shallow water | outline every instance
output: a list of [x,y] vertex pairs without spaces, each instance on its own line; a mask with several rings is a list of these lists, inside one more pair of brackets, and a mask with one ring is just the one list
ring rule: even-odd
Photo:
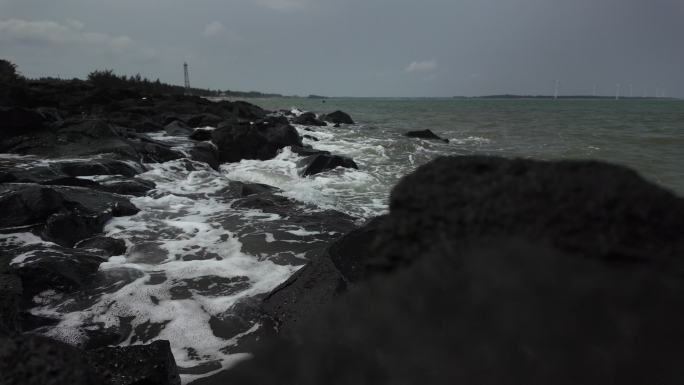
[[[262,326],[254,320],[237,322],[231,318],[238,303],[268,293],[340,233],[321,224],[315,215],[331,208],[363,220],[386,212],[389,190],[404,175],[438,155],[489,154],[557,159],[562,158],[598,158],[632,166],[650,179],[684,195],[684,101],[563,101],[417,100],[333,99],[327,101],[283,98],[250,100],[268,109],[297,108],[321,113],[339,109],[349,112],[358,124],[341,128],[296,126],[302,135],[311,136],[303,141],[319,149],[353,157],[360,170],[338,169],[310,177],[299,177],[296,163],[299,158],[287,148],[270,161],[246,161],[223,165],[219,173],[202,164],[185,160],[146,165],[148,170],[138,177],[156,182],[157,188],[146,196],[131,199],[142,211],[133,217],[114,218],[105,228],[106,235],[126,240],[128,252],[101,265],[95,284],[87,291],[66,297],[50,291],[39,294],[33,314],[60,319],[58,325],[37,331],[77,345],[88,338],[90,332],[116,329],[128,336],[121,345],[147,343],[156,339],[169,339],[185,383],[227,367],[248,356],[249,349],[241,345]],[[296,213],[287,215],[233,206],[237,198],[226,193],[232,181],[265,183],[282,189],[280,195],[300,201]],[[26,232],[2,236],[0,246],[28,248],[13,263],[25,263],[37,249],[57,251],[57,247]],[[429,128],[451,143],[405,138],[404,131]],[[181,151],[192,146],[188,139],[154,133],[156,139],[173,142]],[[42,162],[32,157],[3,156],[4,162]]]

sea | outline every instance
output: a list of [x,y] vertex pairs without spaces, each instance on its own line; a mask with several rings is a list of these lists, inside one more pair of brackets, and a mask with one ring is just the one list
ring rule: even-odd
[[[257,334],[263,325],[250,319],[234,334],[217,333],[215,322],[230,317],[240,303],[264,295],[291,276],[311,256],[299,251],[329,235],[277,214],[233,207],[233,201],[222,198],[221,193],[232,181],[262,183],[280,188],[279,195],[298,201],[304,211],[336,210],[356,218],[358,224],[386,212],[392,188],[402,177],[438,156],[485,155],[542,159],[599,159],[633,168],[649,181],[684,197],[684,100],[520,100],[466,99],[268,98],[246,100],[271,111],[328,113],[339,109],[350,114],[357,124],[320,127],[294,126],[312,147],[353,158],[359,169],[337,169],[309,177],[299,177],[297,162],[300,158],[287,148],[271,161],[246,160],[221,166],[220,173],[200,163],[188,168],[186,160],[146,165],[147,171],[139,177],[156,182],[157,188],[146,196],[130,199],[142,212],[130,217],[114,218],[105,227],[106,235],[125,240],[129,251],[102,264],[95,284],[86,292],[68,295],[49,291],[36,296],[32,314],[56,319],[58,324],[35,331],[79,346],[95,330],[124,330],[125,338],[119,345],[147,343],[157,339],[169,340],[185,385],[250,358],[250,351],[236,348],[246,337]],[[48,249],[55,246],[30,233],[3,234],[0,244],[4,248],[36,246]],[[156,139],[172,142],[180,151],[188,151],[193,143],[187,138],[169,136],[162,132],[151,134]],[[449,142],[408,138],[406,131],[429,129]],[[29,164],[48,161],[44,159],[12,156],[15,160]],[[30,251],[13,259],[15,264],[25,263],[32,256]],[[283,247],[293,250],[288,258],[283,258]]]

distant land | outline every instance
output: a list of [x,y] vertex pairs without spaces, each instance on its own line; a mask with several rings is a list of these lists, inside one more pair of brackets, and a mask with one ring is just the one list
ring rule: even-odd
[[[504,94],[499,95],[489,95],[473,97],[457,96],[452,97],[455,99],[555,99],[555,97],[551,95],[526,95]],[[611,100],[615,100],[616,96],[604,96],[582,95],[567,95],[563,96],[559,95],[556,99],[590,99]],[[669,97],[652,97],[620,96],[619,99],[640,100],[659,100],[668,99],[673,100],[677,98]]]

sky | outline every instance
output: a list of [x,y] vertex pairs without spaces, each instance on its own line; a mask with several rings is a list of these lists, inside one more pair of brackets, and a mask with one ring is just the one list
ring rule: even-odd
[[84,78],[94,69],[111,69],[120,74],[136,74],[174,84],[183,84],[183,62],[188,62],[192,87],[248,91],[253,90],[293,95],[420,97],[476,96],[494,94],[553,94],[557,80],[560,95],[589,94],[615,95],[619,83],[622,94],[684,97],[684,0],[115,0],[0,0],[0,57],[16,63],[23,74],[29,77],[51,76]]

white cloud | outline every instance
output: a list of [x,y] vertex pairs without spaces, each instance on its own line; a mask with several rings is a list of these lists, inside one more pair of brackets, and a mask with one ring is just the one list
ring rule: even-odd
[[130,37],[124,36],[113,36],[103,33],[83,31],[84,24],[76,20],[68,20],[62,24],[54,21],[30,21],[18,19],[9,19],[7,20],[0,20],[0,41],[11,42],[41,44],[79,44],[92,45],[102,49],[118,52],[131,47],[134,43]]
[[301,9],[305,8],[309,4],[309,0],[256,0],[257,3],[265,7],[281,11],[287,11]]
[[405,69],[405,71],[410,73],[413,72],[429,72],[434,71],[437,67],[437,63],[434,59],[429,61],[415,61],[409,64]]
[[207,37],[213,37],[218,36],[223,34],[227,31],[226,30],[225,26],[221,23],[217,21],[213,21],[206,26],[204,30],[204,35]]

